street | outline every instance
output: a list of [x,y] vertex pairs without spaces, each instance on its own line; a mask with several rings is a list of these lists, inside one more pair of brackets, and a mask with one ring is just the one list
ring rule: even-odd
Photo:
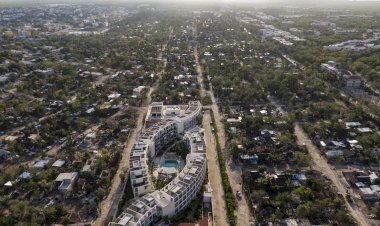
[[[232,160],[229,155],[225,149],[226,138],[225,136],[224,127],[221,114],[219,113],[219,109],[215,99],[214,94],[212,89],[212,85],[210,82],[210,91],[205,90],[203,84],[203,80],[202,69],[199,60],[198,52],[196,46],[194,49],[194,56],[196,64],[197,80],[200,84],[202,96],[207,93],[211,96],[212,103],[211,108],[214,114],[217,130],[217,134],[219,138],[220,144],[224,154],[224,158],[227,163],[227,172],[230,184],[234,195],[238,191],[242,192],[242,186],[241,169],[238,167],[231,168]],[[234,213],[237,217],[237,225],[250,225],[251,216],[250,212],[244,192],[242,198],[238,203]],[[221,198],[219,193],[213,193],[213,199],[219,199]],[[222,214],[219,209],[214,210],[214,215],[218,215]],[[213,168],[215,164],[207,166],[209,171],[214,170]],[[211,121],[211,118],[208,119],[208,125]],[[212,188],[214,189],[214,185],[211,183]],[[216,155],[216,150],[214,147],[214,151]],[[219,165],[217,169],[219,171]]]

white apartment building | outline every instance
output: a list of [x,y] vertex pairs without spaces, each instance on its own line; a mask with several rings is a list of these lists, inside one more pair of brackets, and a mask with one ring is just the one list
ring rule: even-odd
[[201,111],[201,105],[199,101],[192,101],[187,105],[176,105],[164,106],[162,102],[154,102],[150,107],[147,116],[147,120],[155,122],[153,125],[142,131],[133,147],[130,156],[130,178],[135,199],[136,198],[152,191],[152,188],[148,172],[149,172],[149,160],[155,156],[157,152],[185,132],[195,127],[197,123],[197,118]]
[[177,130],[178,134],[183,135],[184,132],[196,125],[197,116],[201,113],[201,103],[198,101],[190,101],[188,105],[165,105],[161,102],[153,102],[149,108],[146,118],[146,123],[153,123],[159,121],[165,120],[166,119],[170,119],[174,120],[177,124]]
[[123,211],[121,215],[113,222],[108,225],[112,226],[147,226],[151,224],[161,217],[169,216],[170,217],[175,215],[188,206],[195,197],[201,188],[207,171],[207,162],[205,154],[199,153],[190,153],[186,159],[186,164],[184,168],[175,179],[173,179],[170,183],[160,190],[146,195],[137,199]]
[[[184,110],[180,108],[171,107],[163,110],[164,106],[158,103],[153,104],[147,118],[156,120],[159,118],[163,119],[142,132],[135,144],[130,155],[130,178],[134,195],[136,199],[131,205],[129,205],[117,219],[109,224],[111,226],[146,226],[151,224],[161,217],[168,216],[173,216],[188,206],[191,201],[195,198],[201,187],[205,177],[207,168],[207,162],[205,154],[205,146],[201,128],[196,127],[196,119],[201,111],[201,106],[200,102],[195,101],[189,103],[188,109]],[[172,181],[159,191],[152,191],[153,187],[149,178],[149,159],[156,155],[154,154],[179,135],[183,135],[182,137],[186,142],[190,151],[186,158],[186,164],[180,173]],[[170,114],[175,115],[169,119],[166,118],[165,110],[175,112]]]
[[152,191],[149,175],[148,162],[148,153],[149,145],[144,143],[136,143],[133,147],[130,156],[130,160],[129,164],[131,184],[134,196],[138,198],[139,194],[145,194]]
[[183,113],[179,115],[174,118],[177,124],[177,130],[178,134],[182,135],[183,134],[190,129],[195,127],[197,124],[197,118],[199,114],[200,116],[201,110],[201,103],[198,101],[191,101],[190,103],[189,101],[189,106],[184,113]]
[[204,178],[206,174],[206,159],[204,155],[193,154],[189,154],[186,159],[187,164],[178,176],[172,181],[162,189],[159,191],[162,193],[166,193],[170,198],[170,202],[164,207],[166,208],[161,207],[162,210],[161,213],[162,216],[173,216],[188,206],[195,197],[199,191],[202,185]]
[[148,194],[136,200],[124,210],[116,220],[115,222],[112,222],[108,225],[117,226],[137,226],[148,225],[155,221],[159,218],[158,210],[159,206],[155,198],[150,194]]

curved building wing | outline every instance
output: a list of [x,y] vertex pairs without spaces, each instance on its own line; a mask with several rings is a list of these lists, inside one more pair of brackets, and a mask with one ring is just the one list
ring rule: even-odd
[[[108,225],[116,226],[137,226],[150,225],[158,219],[165,216],[173,216],[189,205],[191,201],[195,198],[203,183],[207,171],[207,164],[205,152],[205,146],[203,138],[203,130],[197,126],[197,117],[200,115],[202,107],[199,101],[191,101],[187,107],[183,106],[166,106],[159,102],[152,103],[149,109],[146,120],[151,126],[142,131],[135,143],[130,154],[130,179],[133,192],[135,199],[130,205],[126,207],[121,215],[113,222]],[[155,156],[158,151],[177,138],[182,138],[188,146],[189,153],[186,157],[186,164],[180,173],[168,184],[164,188],[154,191],[154,187],[150,181],[149,168],[149,162]]]

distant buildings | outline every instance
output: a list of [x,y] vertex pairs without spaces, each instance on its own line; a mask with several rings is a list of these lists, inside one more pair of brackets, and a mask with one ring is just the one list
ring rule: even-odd
[[263,37],[264,38],[271,37],[275,40],[279,42],[284,45],[288,46],[292,46],[294,44],[291,42],[287,40],[297,41],[295,42],[304,41],[306,40],[294,35],[289,32],[278,29],[273,26],[269,25],[266,25],[264,29],[261,29]]
[[342,74],[342,72],[340,64],[333,61],[329,61],[326,63],[322,63],[320,67],[320,68],[322,71],[326,71],[331,73],[339,75],[340,74]]
[[38,168],[40,169],[45,167],[49,162],[49,160],[40,160],[36,162],[33,166],[33,168]]
[[43,69],[45,70],[39,69],[35,71],[35,72],[41,75],[46,76],[50,76],[54,74],[54,69],[50,68],[46,69]]
[[0,75],[0,86],[3,85],[8,82],[13,81],[16,79],[17,75],[17,73],[13,72],[12,73],[8,73],[6,74]]
[[356,33],[360,32],[356,29],[350,29],[336,28],[338,29],[334,29],[336,30],[334,31],[336,35],[345,34]]
[[65,163],[65,161],[63,160],[58,159],[60,160],[55,161],[52,166],[52,167],[61,168]]
[[351,72],[344,69],[342,67],[340,64],[333,61],[329,61],[326,63],[322,63],[320,67],[321,70],[324,71],[334,74],[344,79],[345,79],[346,88],[350,90],[354,89],[358,89],[360,88],[362,84],[362,80],[360,76],[354,75],[353,76]]
[[360,76],[356,75],[354,75],[349,77],[348,77],[346,81],[346,87],[349,89],[355,89],[360,88],[362,84],[362,80]]
[[[342,67],[340,64],[333,61],[329,61],[329,62],[321,64],[320,69],[327,72],[337,75],[343,78],[345,83],[345,87],[344,88],[348,93],[356,98],[365,100],[370,101],[377,104],[380,103],[380,97],[376,91],[373,91],[373,89],[364,83],[361,77],[357,75],[353,75],[351,72],[344,69]],[[364,87],[368,87],[365,90]],[[372,91],[367,91],[370,90]]]
[[378,39],[372,38],[374,39],[358,40],[351,40],[339,43],[333,44],[327,45],[329,46],[324,46],[325,51],[326,50],[337,51],[345,50],[350,51],[354,51],[358,52],[363,51],[369,48],[380,49],[380,45],[375,45],[374,42]]
[[9,79],[9,77],[4,75],[1,75],[0,78],[0,85],[5,84]]
[[132,97],[134,98],[137,98],[138,95],[142,93],[142,92],[145,88],[145,86],[139,86],[133,89]]
[[0,162],[3,160],[9,159],[8,158],[10,154],[11,153],[4,148],[0,148]]
[[241,162],[244,164],[252,165],[256,165],[258,161],[258,157],[257,154],[240,154],[239,157]]
[[293,43],[286,40],[286,39],[279,37],[273,37],[273,40],[277,41],[283,45],[288,46],[293,46]]

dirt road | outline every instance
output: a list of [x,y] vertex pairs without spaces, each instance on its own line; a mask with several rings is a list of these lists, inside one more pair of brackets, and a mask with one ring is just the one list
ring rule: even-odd
[[213,190],[212,193],[212,206],[214,218],[214,225],[228,225],[228,221],[227,216],[226,207],[224,198],[225,196],[223,188],[222,183],[217,157],[215,139],[213,133],[212,133],[210,124],[211,120],[210,112],[206,111],[203,116],[203,127],[205,130],[205,139],[207,160],[208,170],[208,178],[211,186]]
[[[326,159],[321,156],[319,151],[315,145],[314,145],[298,123],[296,123],[295,130],[295,134],[298,140],[298,144],[302,145],[306,145],[307,148],[313,162],[312,166],[315,170],[319,171],[330,179],[338,192],[342,194],[346,194],[346,190],[347,190],[337,174],[337,172],[331,168],[331,166],[327,163]],[[379,224],[370,221],[361,210],[360,208],[353,208],[350,204],[347,199],[345,199],[346,205],[350,213],[358,223],[359,225],[363,226],[372,225],[374,226]]]
[[145,112],[147,108],[145,107],[140,109],[138,115],[136,128],[132,132],[123,151],[122,158],[120,161],[118,169],[113,179],[109,194],[106,199],[101,202],[99,207],[100,209],[100,214],[96,220],[93,225],[98,226],[104,225],[110,209],[115,200],[114,199],[115,194],[116,194],[121,182],[120,174],[125,173],[126,168],[129,163],[129,153],[135,143],[133,142],[136,138],[139,132],[143,126],[143,119]]
[[[218,133],[217,132],[222,150],[224,150],[224,157],[227,162],[227,172],[230,184],[234,195],[238,191],[242,192],[242,172],[240,166],[235,165],[233,161],[225,148],[226,138],[225,134],[224,125],[222,121],[223,119],[220,113],[213,94],[212,90],[212,86],[210,83],[210,94],[212,98],[212,103],[211,107],[214,113],[215,120]],[[246,197],[242,194],[242,199],[238,201],[237,207],[235,210],[235,214],[237,218],[237,226],[244,226],[253,225],[253,219],[251,216],[250,211]]]
[[[110,213],[110,211],[116,211],[118,209],[113,207],[121,200],[122,194],[120,194],[121,186],[122,182],[120,176],[123,173],[127,173],[128,168],[129,164],[129,155],[131,151],[135,141],[139,133],[144,127],[144,117],[148,111],[148,107],[152,100],[151,95],[157,88],[160,82],[162,75],[165,71],[167,62],[165,61],[163,66],[160,70],[157,75],[159,79],[150,88],[148,92],[142,108],[141,106],[138,111],[137,124],[135,129],[133,129],[131,134],[123,151],[121,160],[117,171],[112,182],[108,196],[101,202],[99,206],[100,212],[99,216],[93,224],[95,226],[100,226],[105,225],[108,216],[116,214],[117,213]],[[166,49],[168,43],[172,36],[173,29],[174,28],[170,27],[168,42],[164,44],[158,55],[158,58],[162,58],[163,54]]]
[[[223,119],[220,113],[216,100],[214,96],[212,84],[210,83],[209,91],[205,90],[203,83],[203,79],[202,68],[200,64],[198,54],[197,47],[194,47],[194,55],[196,66],[197,76],[197,80],[200,85],[201,91],[202,96],[208,93],[211,97],[212,103],[210,106],[214,113],[215,120],[217,129],[217,133],[220,143],[222,150],[224,150],[224,157],[228,163],[227,166],[227,172],[230,184],[232,188],[234,195],[238,191],[242,192],[242,172],[240,167],[235,165],[227,152],[225,148],[226,139],[224,127],[222,120]],[[239,202],[235,211],[235,215],[237,216],[237,225],[247,226],[252,223],[252,219],[245,195],[244,194]],[[213,207],[214,215],[219,215],[221,214],[220,210]],[[209,171],[214,170],[219,170],[219,166],[217,169],[213,168],[215,164],[207,166]],[[215,197],[213,193],[213,199],[219,199],[220,196]],[[207,118],[208,122],[212,120]],[[217,149],[213,148],[214,152]],[[211,185],[214,190],[213,184],[211,184]]]
[[[297,137],[297,143],[300,145],[306,145],[307,148],[313,162],[312,166],[314,170],[316,170],[320,172],[331,180],[335,187],[338,192],[345,195],[347,190],[343,183],[340,179],[337,173],[327,162],[325,158],[321,156],[320,152],[316,146],[312,142],[304,131],[298,123],[296,123],[295,128],[295,134]],[[360,208],[353,208],[350,204],[347,199],[345,199],[346,205],[350,213],[355,219],[359,225],[378,225],[378,222],[375,223],[370,221],[361,210]],[[275,106],[279,109],[281,113],[286,113],[282,109],[280,104],[272,97],[268,95],[268,100]],[[355,197],[351,190],[349,190],[350,196]]]
[[202,72],[201,68],[200,67],[199,57],[197,47],[194,47],[194,52],[193,52],[196,65],[197,77],[197,81],[200,86],[201,96],[205,96],[206,95],[206,91],[204,87]]

